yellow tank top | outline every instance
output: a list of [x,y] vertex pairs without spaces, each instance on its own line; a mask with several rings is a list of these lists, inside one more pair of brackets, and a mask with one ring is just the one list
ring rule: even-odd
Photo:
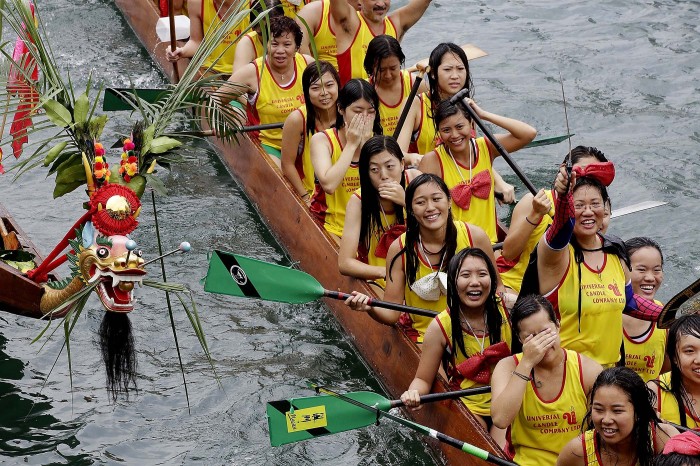
[[[360,12],[357,13],[360,23],[351,44],[345,51],[337,53],[337,58],[338,68],[342,86],[351,79],[368,79],[368,76],[364,69],[364,60],[369,43],[375,36]],[[398,38],[396,28],[390,19],[387,16],[384,20],[384,29],[383,34]]]
[[255,57],[258,58],[263,56],[263,51],[264,51],[262,39],[260,34],[255,31],[250,31],[244,35],[244,39],[250,40],[254,48],[255,52]]
[[[264,61],[264,57],[260,57],[253,62],[255,64],[258,82],[258,91],[251,103],[251,110],[255,124],[264,124],[284,122],[288,115],[302,104],[304,104],[304,98],[301,75],[307,65],[304,56],[297,53],[295,57],[295,65],[294,76],[286,86],[279,85],[273,76],[268,64]],[[277,149],[281,149],[282,129],[260,130],[260,142]]]
[[[441,312],[436,318],[447,342],[449,350],[450,363],[447,372],[449,381],[453,385],[459,385],[454,389],[467,389],[480,387],[484,385],[463,377],[455,368],[467,359],[460,349],[452,341],[452,325],[449,309]],[[480,416],[490,416],[491,394],[487,393],[460,398],[471,412]],[[481,344],[482,340],[475,337],[463,324],[462,328],[465,349],[469,357],[482,352]],[[499,309],[503,319],[503,323],[501,327],[501,341],[506,342],[510,348],[511,336],[511,330],[506,312],[500,304]],[[483,349],[491,346],[490,337],[487,333],[483,341]]]
[[314,40],[318,55],[319,60],[328,61],[334,68],[338,69],[337,52],[337,45],[335,32],[333,31],[330,19],[330,0],[321,0],[322,6],[322,13],[320,22],[317,29],[314,32]]
[[[657,410],[661,418],[670,422],[681,425],[681,420],[679,406],[675,397],[670,390],[671,373],[665,373],[660,376],[658,385],[657,394],[658,405]],[[700,417],[689,408],[686,403],[685,413],[686,415],[686,426],[692,429],[696,429],[700,428]]]
[[[585,432],[581,438],[583,449],[585,455],[584,462],[585,466],[603,466],[603,462],[599,456],[600,448],[598,444],[598,439],[595,435],[595,430],[592,429]],[[651,427],[652,445],[656,448],[655,440],[656,436],[656,428],[652,425]],[[629,466],[635,466],[639,464],[638,460],[636,460]]]
[[[553,221],[553,217],[545,214],[541,221],[533,230],[520,256],[514,261],[507,261],[501,256],[498,257],[497,262],[500,275],[505,286],[512,289],[518,293],[520,292],[523,277],[528,265],[530,256],[546,230]],[[553,207],[554,205],[553,195],[551,190],[546,190],[545,192]],[[551,214],[555,213],[552,206]]]
[[[245,14],[245,17],[231,30],[227,34],[224,39],[205,60],[202,65],[203,68],[211,68],[214,72],[230,75],[232,72],[233,63],[235,55],[235,44],[227,49],[228,46],[234,42],[249,25],[249,16]],[[201,16],[202,18],[204,35],[206,36],[212,28],[216,28],[222,23],[222,19],[215,7],[213,0],[203,0]],[[244,8],[250,9],[250,0],[243,0],[245,4]],[[221,55],[219,59],[214,65],[214,61]]]
[[421,117],[420,124],[417,137],[415,141],[417,148],[417,152],[424,155],[434,150],[441,140],[435,128],[433,117],[432,105],[428,93],[422,93],[419,97],[420,101]]
[[[533,382],[527,384],[521,407],[511,426],[507,430],[507,442],[506,449],[516,463],[521,466],[554,465],[560,452],[569,441],[577,436],[580,431],[582,421],[587,411],[587,400],[584,388],[580,357],[576,352],[564,349],[566,358],[563,384],[559,395],[551,401],[545,401],[541,399]],[[517,365],[522,357],[521,353],[513,356]]]
[[[424,334],[433,318],[403,313],[401,317],[399,324],[412,339],[418,343],[422,343]],[[442,294],[437,301],[428,301],[424,300],[411,290],[407,278],[404,289],[404,302],[409,306],[430,310],[437,312],[442,312],[447,306],[446,296]],[[465,248],[472,247],[472,241],[471,234],[467,225],[463,222],[454,221],[457,229],[457,245],[455,254]],[[418,268],[415,279],[417,281],[423,277],[433,272],[438,270],[439,266],[433,266],[427,262],[416,245],[414,252],[418,257]],[[401,249],[405,244],[406,234],[404,233],[399,238]],[[404,274],[406,270],[405,252],[401,258]],[[447,264],[443,264],[443,271],[447,271]]]
[[[569,244],[569,267],[558,287],[545,296],[552,304],[561,322],[560,334],[562,347],[584,354],[605,367],[609,367],[619,361],[622,338],[622,312],[626,304],[625,289],[625,275],[620,261],[617,256],[606,253],[601,272],[592,271],[584,262],[580,264],[581,276],[580,280],[577,265],[574,258],[574,248]],[[581,306],[580,325],[578,311],[579,284],[580,284]]]
[[[383,233],[380,233],[371,235],[370,239],[369,250],[362,244],[358,244],[358,259],[372,266],[386,267],[386,258],[376,256],[375,251]],[[381,224],[384,231],[387,230],[397,223],[397,217],[395,211],[384,211],[381,216]],[[383,288],[385,287],[386,283],[384,279],[376,279],[375,282]],[[353,195],[361,200],[361,189],[357,189]]]
[[400,100],[396,105],[391,106],[385,103],[380,96],[379,101],[379,106],[380,120],[385,135],[393,135],[398,123],[402,111],[411,92],[412,80],[410,73],[405,70],[401,70],[402,92]]
[[[352,194],[360,187],[359,170],[357,163],[351,163],[340,185],[334,190],[333,194],[329,194],[324,191],[320,184],[316,184],[310,209],[315,218],[321,223],[328,232],[342,238],[344,225],[346,206]],[[340,142],[336,128],[332,128],[324,131],[333,149],[331,156],[331,160],[332,164],[336,164],[343,150]]]
[[297,5],[293,4],[288,0],[281,0],[281,4],[284,12],[284,16],[290,17],[290,18],[294,19],[303,6],[304,6],[309,2],[306,0],[299,0]]
[[468,210],[462,209],[456,204],[453,195],[452,206],[452,212],[454,219],[474,224],[484,229],[492,243],[498,242],[497,236],[496,207],[494,195],[494,184],[491,159],[489,149],[485,138],[481,137],[472,141],[472,150],[475,154],[475,163],[471,170],[471,176],[469,167],[463,165],[451,157],[447,151],[445,146],[441,145],[435,148],[441,168],[442,177],[449,189],[453,192],[453,188],[460,184],[470,184],[470,179],[477,177],[482,172],[487,172],[490,179],[490,191],[486,199],[481,199],[475,195],[471,195],[471,202]]
[[667,330],[659,329],[658,329],[655,323],[644,341],[636,342],[630,339],[623,327],[625,358],[625,366],[633,370],[641,376],[645,382],[658,378],[660,374],[664,361],[667,337]]
[[302,122],[303,128],[295,165],[298,174],[306,191],[311,195],[313,194],[315,185],[315,177],[310,155],[310,141],[312,134],[307,134],[306,130],[307,120],[307,109],[305,105],[301,105],[296,111],[300,113],[302,117]]

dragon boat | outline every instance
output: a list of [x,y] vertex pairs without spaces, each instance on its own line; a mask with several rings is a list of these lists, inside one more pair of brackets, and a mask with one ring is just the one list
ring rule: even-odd
[[[334,242],[314,220],[305,204],[300,200],[274,163],[257,144],[243,135],[237,143],[229,144],[211,137],[221,159],[231,174],[239,183],[263,220],[299,267],[314,276],[327,290],[356,290],[372,295],[370,287],[364,282],[341,275],[338,270],[337,259],[338,250]],[[342,301],[327,300],[326,304],[387,392],[396,398],[408,387],[414,376],[420,359],[420,351],[402,330],[378,324],[367,315],[350,310]],[[461,402],[452,400],[424,405],[421,410],[406,413],[416,421],[504,458],[502,451]],[[173,80],[173,65],[165,59],[166,44],[158,41],[155,26],[159,18],[158,5],[152,0],[115,0],[117,5],[145,48],[167,76]],[[434,446],[441,449],[447,464],[485,464],[487,463],[451,447],[436,442]],[[439,376],[433,387],[433,392],[448,392],[448,383]],[[181,73],[185,67],[181,60],[179,64]],[[203,130],[207,123],[202,122]]]

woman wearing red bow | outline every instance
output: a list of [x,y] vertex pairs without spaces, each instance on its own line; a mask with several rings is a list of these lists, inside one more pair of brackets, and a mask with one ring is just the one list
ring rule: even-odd
[[387,251],[392,242],[405,231],[405,186],[420,173],[413,169],[403,170],[403,154],[397,142],[389,136],[378,135],[369,139],[361,149],[359,163],[360,189],[355,191],[346,206],[344,228],[338,258],[339,269],[342,274],[376,282],[383,289],[385,285]]
[[[422,173],[430,173],[440,176],[444,180],[451,192],[453,210],[455,220],[472,223],[484,229],[493,243],[497,242],[496,229],[496,217],[494,193],[494,182],[492,162],[500,154],[486,138],[473,138],[471,122],[468,115],[461,105],[453,105],[447,100],[440,103],[434,113],[436,129],[444,143],[424,156],[418,168]],[[507,152],[515,152],[533,140],[537,133],[534,128],[523,122],[484,111],[470,99],[467,100],[479,118],[505,129],[508,133],[495,135],[499,142]]]
[[[416,407],[420,405],[420,396],[429,393],[442,362],[443,354],[447,353],[448,360],[446,371],[450,383],[456,389],[476,388],[490,383],[492,369],[498,361],[510,355],[509,343],[511,339],[511,331],[506,310],[496,295],[497,273],[489,257],[479,248],[466,248],[459,252],[449,263],[447,278],[447,308],[432,321],[425,334],[420,363],[414,379],[405,393],[400,397],[407,406]],[[483,394],[461,398],[465,404],[486,429],[490,426],[491,394]],[[493,427],[491,433],[494,438],[503,438],[505,431]]]

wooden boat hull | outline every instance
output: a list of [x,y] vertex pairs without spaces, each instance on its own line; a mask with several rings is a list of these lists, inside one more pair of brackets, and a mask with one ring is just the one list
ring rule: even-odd
[[[27,317],[40,318],[44,315],[40,312],[40,302],[44,292],[44,287],[29,279],[16,269],[0,261],[0,311],[7,312]],[[24,250],[35,255],[35,261],[41,261],[41,257],[32,243],[28,240],[27,236],[16,223],[4,207],[0,203],[0,221],[4,222],[7,232],[15,232]]]
[[[306,206],[296,195],[277,167],[260,148],[246,137],[242,137],[237,145],[225,144],[218,139],[214,140],[219,154],[233,177],[237,179],[265,222],[287,250],[293,260],[298,261],[300,268],[313,275],[326,289],[346,291],[358,290],[368,294],[372,293],[366,283],[341,275],[338,271],[336,246],[332,239],[315,223]],[[352,311],[341,302],[328,300],[327,305],[391,396],[397,398],[409,385],[415,374],[420,356],[417,346],[400,330],[378,324],[365,314]],[[502,452],[460,401],[447,401],[425,405],[420,411],[408,413],[415,421],[501,456]],[[115,0],[117,4],[143,44],[167,75],[171,77],[172,65],[165,60],[165,44],[159,44],[154,28],[158,17],[157,7],[149,0]],[[439,444],[449,464],[487,464],[451,447]],[[435,392],[447,391],[445,380],[438,380],[433,388]]]

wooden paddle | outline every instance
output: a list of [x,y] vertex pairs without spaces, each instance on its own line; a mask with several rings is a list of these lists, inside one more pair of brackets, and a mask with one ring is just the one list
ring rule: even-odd
[[[170,41],[171,49],[173,52],[177,48],[176,35],[174,14],[173,7],[173,0],[168,0],[168,12],[170,32]],[[180,78],[177,62],[173,62],[174,77],[174,81],[176,85],[179,82]]]
[[14,231],[8,233],[8,231],[5,226],[4,219],[0,217],[0,236],[2,237],[3,249],[8,250],[17,250],[21,249],[20,243]]
[[[488,55],[488,53],[477,47],[472,44],[465,44],[460,47],[465,51],[468,60],[474,60]],[[412,73],[428,67],[429,62],[429,58],[424,58],[416,63],[414,66],[409,68],[408,71]]]
[[[320,395],[318,396],[298,398],[273,401],[266,404],[270,441],[272,446],[277,446],[315,438],[326,435],[362,428],[376,423],[378,415],[333,396]],[[405,406],[401,400],[390,400],[377,393],[366,391],[344,393],[343,396],[376,408],[384,412],[396,407]],[[452,399],[491,392],[490,386],[447,392],[430,394],[419,397],[421,404],[448,399]],[[319,419],[318,413],[323,413],[323,420]],[[326,424],[320,429],[318,421]]]
[[486,136],[515,173],[525,185],[528,190],[534,195],[536,195],[538,191],[527,177],[522,171],[516,162],[512,160],[509,154],[502,146],[471,107],[466,100],[469,90],[467,89],[463,89],[453,96],[449,101],[454,105],[462,105],[472,119]]
[[[208,271],[205,280],[204,290],[208,292],[244,297],[256,298],[270,301],[288,303],[308,303],[323,297],[339,300],[345,300],[353,296],[351,294],[324,289],[320,283],[312,276],[299,270],[289,268],[218,250],[214,250],[211,255]],[[429,317],[434,317],[439,313],[432,311],[370,298],[367,304],[397,311]]]
[[423,67],[420,71],[417,77],[416,77],[408,98],[405,102],[398,122],[393,134],[393,139],[398,139],[400,133],[410,110],[420,85],[426,72],[428,72],[430,68],[428,67]]

